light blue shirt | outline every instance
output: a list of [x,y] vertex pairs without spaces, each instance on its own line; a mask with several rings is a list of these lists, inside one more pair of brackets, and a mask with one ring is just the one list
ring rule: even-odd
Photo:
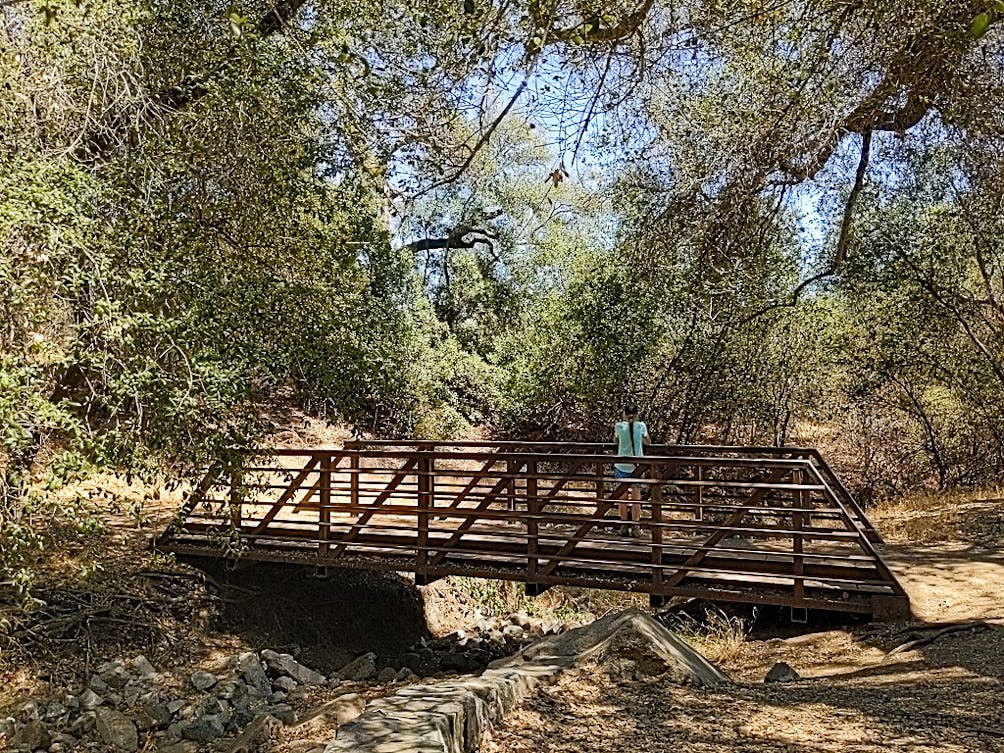
[[[644,455],[643,440],[649,438],[648,430],[644,422],[638,421],[631,422],[621,421],[615,424],[614,439],[618,445],[617,456],[631,456],[640,457]],[[618,463],[614,467],[624,472],[632,472],[635,468],[634,464]],[[631,429],[631,423],[633,423],[633,433]]]

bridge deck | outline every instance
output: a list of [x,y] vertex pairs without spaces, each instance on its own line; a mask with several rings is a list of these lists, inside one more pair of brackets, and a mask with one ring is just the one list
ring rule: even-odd
[[[455,574],[526,582],[531,594],[559,584],[645,592],[656,601],[676,596],[899,616],[908,613],[908,598],[872,546],[878,535],[822,459],[812,449],[655,447],[657,454],[635,461],[635,476],[626,480],[614,478],[613,458],[598,445],[535,445],[511,443],[358,443],[339,450],[279,450],[241,457],[228,468],[213,468],[189,499],[178,520],[157,542],[161,550],[182,554],[414,572],[420,583]],[[619,535],[618,507],[629,499],[633,489],[641,490],[639,538]]]

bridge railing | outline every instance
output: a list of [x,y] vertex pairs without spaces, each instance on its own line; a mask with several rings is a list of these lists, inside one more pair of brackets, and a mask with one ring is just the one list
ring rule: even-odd
[[[753,455],[744,448],[685,450],[633,459],[634,476],[617,479],[613,464],[626,461],[581,445],[574,452],[540,451],[536,444],[388,444],[352,445],[341,449],[283,450],[240,454],[241,462],[208,477],[189,501],[176,526],[161,542],[163,548],[191,553],[221,542],[243,557],[413,571],[421,583],[450,573],[523,580],[532,592],[557,584],[618,588],[665,596],[688,594],[722,599],[858,610],[873,597],[902,598],[897,584],[876,554],[855,510],[847,505],[811,456]],[[622,505],[637,505],[640,515],[638,539],[620,534]]]
[[[882,543],[882,538],[868,518],[863,509],[817,449],[810,447],[757,445],[700,445],[654,443],[644,446],[648,455],[663,456],[688,455],[711,457],[786,458],[806,460],[813,464],[817,472],[826,482],[834,495],[840,498],[873,543]],[[358,449],[370,448],[399,449],[413,448],[434,451],[447,451],[476,448],[493,449],[499,452],[523,451],[564,454],[574,453],[613,454],[616,450],[614,443],[578,442],[536,442],[501,440],[472,440],[468,441],[446,440],[355,440],[345,444],[345,448]]]

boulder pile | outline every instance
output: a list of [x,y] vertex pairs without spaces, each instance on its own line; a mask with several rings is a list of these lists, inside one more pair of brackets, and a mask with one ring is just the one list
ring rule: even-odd
[[85,686],[57,700],[45,702],[29,701],[19,706],[15,716],[0,719],[0,737],[11,751],[60,753],[83,749],[132,752],[140,749],[141,741],[151,740],[162,753],[189,753],[200,745],[234,734],[257,719],[270,718],[286,725],[298,721],[291,703],[306,697],[306,688],[328,682],[327,677],[304,666],[289,655],[267,650],[240,654],[224,661],[220,672],[197,670],[184,679],[158,673],[143,655],[129,661],[113,660],[98,667]]
[[362,654],[327,676],[298,662],[292,655],[267,649],[228,657],[211,670],[199,669],[184,677],[160,672],[143,656],[103,663],[84,683],[56,700],[35,700],[22,703],[11,717],[0,717],[0,751],[64,753],[72,750],[131,751],[155,749],[167,753],[188,753],[208,744],[274,732],[275,725],[288,726],[299,722],[295,709],[314,685],[331,687],[356,683],[403,683],[443,674],[481,673],[490,663],[515,654],[542,636],[559,634],[563,628],[559,623],[545,623],[519,611],[495,622],[481,621],[468,633],[460,631],[441,639],[422,639],[398,655],[379,657],[373,653]]

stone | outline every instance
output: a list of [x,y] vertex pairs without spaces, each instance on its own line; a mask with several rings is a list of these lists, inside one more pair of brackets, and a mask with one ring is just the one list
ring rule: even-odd
[[89,688],[97,693],[107,692],[109,688],[108,684],[97,673],[91,676],[88,685]]
[[278,703],[284,702],[287,698],[287,693],[280,691],[276,691],[268,696],[268,702],[273,704]]
[[290,654],[281,654],[267,649],[262,652],[262,657],[267,663],[269,667],[277,673],[294,679],[298,683],[304,685],[322,685],[326,679],[323,675],[300,664]]
[[59,733],[52,736],[53,743],[60,743],[66,748],[73,748],[78,744],[78,740],[73,736],[64,732],[65,733]]
[[524,612],[520,611],[512,614],[509,617],[510,624],[518,626],[525,630],[529,630],[531,623],[531,618]]
[[96,712],[95,728],[104,743],[115,750],[136,751],[138,747],[138,732],[134,723],[122,713],[108,708],[99,708]]
[[282,735],[284,725],[281,721],[267,714],[261,714],[254,719],[241,733],[229,748],[229,753],[251,753],[269,749],[268,743],[278,740]]
[[7,717],[5,718],[0,718],[0,737],[4,738],[7,742],[14,735],[16,728],[16,720],[12,717]]
[[172,716],[178,713],[185,705],[185,701],[181,699],[177,699],[172,701],[167,702],[166,707],[169,712]]
[[293,678],[286,676],[280,676],[273,681],[273,686],[287,692],[293,691],[298,687],[298,683]]
[[137,725],[144,729],[149,729],[169,724],[174,716],[170,711],[167,704],[162,703],[151,700],[142,703],[139,708],[137,714]]
[[286,703],[272,705],[266,708],[266,713],[288,726],[296,723],[297,717],[295,711]]
[[400,682],[409,682],[418,679],[416,674],[409,667],[405,666],[400,669],[397,674],[396,680]]
[[492,629],[488,631],[486,638],[490,642],[496,644],[501,644],[505,643],[505,637],[502,631],[496,629]]
[[82,737],[94,729],[96,722],[96,713],[93,711],[85,711],[72,722],[69,728],[70,733],[78,737]]
[[11,736],[8,742],[11,749],[16,749],[23,748],[31,751],[48,748],[52,743],[50,732],[42,722],[38,720],[31,720]]
[[312,711],[298,723],[296,729],[298,735],[308,735],[328,733],[339,726],[354,720],[364,712],[365,702],[360,694],[352,693],[340,696]]
[[215,686],[218,680],[214,674],[203,670],[196,670],[190,677],[190,682],[193,687],[200,691],[206,691]]
[[170,742],[158,745],[157,749],[158,753],[196,753],[198,748],[197,744],[191,741],[183,740],[182,741]]
[[542,638],[512,657],[491,663],[490,667],[514,667],[524,662],[564,658],[578,664],[601,666],[605,671],[637,675],[654,676],[666,674],[674,681],[705,687],[709,687],[728,682],[729,678],[712,665],[688,644],[649,615],[636,608],[632,608],[620,613],[614,613],[587,625],[561,634]]
[[184,725],[181,730],[181,733],[184,738],[191,741],[204,743],[213,741],[223,736],[226,732],[224,724],[218,716],[209,715],[200,717],[195,720]]
[[252,652],[244,652],[238,658],[237,668],[247,684],[255,688],[263,697],[268,695],[271,691],[271,684],[258,656]]
[[377,681],[383,683],[392,682],[396,680],[397,676],[397,671],[392,667],[383,667],[377,675]]
[[272,692],[272,685],[269,681],[258,655],[252,652],[247,652],[237,657],[237,670],[241,675],[246,683],[259,692],[262,696],[266,696]]
[[128,682],[133,679],[121,660],[115,660],[101,665],[98,669],[98,673],[103,681],[111,688],[118,689],[125,687]]
[[352,681],[364,681],[372,679],[377,676],[376,662],[376,655],[370,652],[360,656],[340,669],[337,673],[342,679]]
[[144,691],[139,685],[133,684],[129,684],[124,689],[122,695],[123,701],[126,706],[132,707],[138,702]]
[[157,676],[156,670],[144,655],[137,655],[132,661],[132,667],[139,677],[143,679],[151,679]]
[[526,638],[526,632],[522,626],[515,624],[509,624],[503,628],[502,633],[505,639],[510,642],[520,642]]
[[60,702],[56,701],[47,705],[45,709],[45,720],[55,720],[67,713],[67,708]]
[[34,721],[38,721],[41,717],[38,706],[34,701],[29,701],[20,705],[17,710],[17,719],[23,723],[26,723]]
[[471,652],[465,653],[449,653],[443,656],[441,660],[441,665],[444,671],[452,671],[464,673],[476,671],[482,667],[483,663],[478,655],[482,652]]
[[801,677],[791,666],[784,662],[777,662],[770,670],[767,674],[764,680],[765,683],[782,683],[798,681]]

